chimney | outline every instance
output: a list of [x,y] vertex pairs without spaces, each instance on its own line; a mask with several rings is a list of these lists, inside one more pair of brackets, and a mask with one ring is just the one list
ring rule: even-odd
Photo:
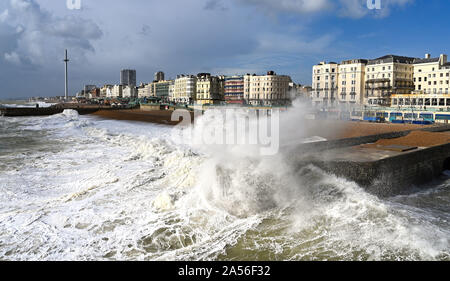
[[428,53],[425,54],[425,59],[430,59],[431,57],[432,56]]
[[441,54],[440,57],[440,64],[442,65],[447,63],[447,55],[445,54]]

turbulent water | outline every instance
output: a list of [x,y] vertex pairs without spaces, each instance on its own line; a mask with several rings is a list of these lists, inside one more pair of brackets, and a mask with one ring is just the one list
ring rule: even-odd
[[0,118],[0,260],[450,260],[450,180],[443,179],[410,194],[382,199],[367,193],[356,184],[326,173],[312,166],[297,171],[286,162],[282,153],[272,157],[253,157],[234,151],[216,151],[189,144],[179,145],[173,141],[172,128],[159,125],[107,120],[86,116],[79,116],[73,111],[66,111],[62,114],[38,118]]

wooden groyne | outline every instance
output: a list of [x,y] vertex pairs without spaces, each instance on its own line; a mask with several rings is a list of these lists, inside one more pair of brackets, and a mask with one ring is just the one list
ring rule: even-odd
[[75,104],[58,104],[60,105],[55,105],[48,107],[43,107],[27,108],[23,107],[11,108],[5,108],[7,107],[0,108],[0,115],[8,117],[17,117],[38,116],[48,116],[62,113],[66,109],[70,109],[75,110],[81,115],[89,114],[94,113],[99,110],[105,108],[102,106],[91,105]]
[[50,107],[48,108],[0,108],[0,115],[10,117],[34,116],[45,116],[57,114],[61,113],[65,110],[62,108],[56,108]]

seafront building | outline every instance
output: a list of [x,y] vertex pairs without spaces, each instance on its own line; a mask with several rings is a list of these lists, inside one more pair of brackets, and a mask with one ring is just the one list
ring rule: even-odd
[[196,103],[201,105],[208,104],[219,104],[223,100],[224,92],[224,81],[223,77],[211,76],[211,73],[200,73],[197,75],[196,90]]
[[295,82],[291,82],[289,85],[290,91],[290,96],[291,100],[293,100],[299,98],[304,102],[311,101],[310,99],[311,95],[312,87],[310,86],[306,86],[294,83]]
[[174,93],[175,85],[175,81],[172,81],[174,82],[170,84],[168,90],[169,92],[168,99],[170,102],[174,102]]
[[413,79],[414,67],[413,63],[415,58],[391,55],[387,55],[373,60],[369,60],[366,71],[366,96],[368,105],[391,106],[391,95],[398,94],[407,94],[414,90],[414,83]]
[[122,96],[120,97],[127,98],[136,98],[138,97],[137,88],[134,86],[123,86],[122,91]]
[[169,98],[169,87],[174,84],[174,81],[170,80],[169,81],[163,80],[159,80],[161,81],[154,82],[150,84],[151,90],[151,96],[158,98],[162,100],[167,101]]
[[410,94],[414,89],[414,63],[418,59],[410,57],[391,55],[387,55],[372,60],[360,59],[347,60],[343,61],[339,64],[335,62],[321,62],[317,65],[313,66],[313,80],[311,98],[315,105],[321,107],[338,107],[342,108],[360,106],[391,106],[391,96],[395,95]]
[[424,59],[416,59],[414,62],[414,76],[415,94],[449,94],[449,90],[450,70],[450,64],[447,60],[447,55],[442,53],[439,57],[431,58],[431,54],[426,54]]
[[107,91],[107,97],[110,98],[121,98],[123,93],[123,85],[114,85],[112,88],[108,88]]
[[275,105],[288,105],[290,102],[289,85],[292,81],[290,77],[285,75],[277,75],[274,71],[269,71],[266,75],[246,74],[244,77],[244,98],[247,104],[254,105],[264,105],[268,106]]
[[228,104],[243,104],[245,103],[244,96],[244,76],[238,75],[234,76],[228,76],[224,78],[224,101]]
[[397,94],[392,96],[392,102],[391,106],[401,109],[404,108],[415,108],[418,110],[425,110],[430,109],[438,111],[450,111],[450,96],[449,92],[450,82],[450,64],[447,60],[447,55],[442,54],[438,57],[432,58],[430,54],[426,54],[424,59],[414,59],[414,71],[413,78],[415,90],[409,93],[403,94]]
[[351,60],[342,61],[338,68],[338,82],[337,99],[339,104],[341,108],[351,108],[356,105],[360,105],[364,103],[364,102],[366,65],[367,66],[369,60],[361,59],[355,59]]
[[103,86],[100,90],[100,98],[105,98],[107,97],[108,89],[112,89],[113,85],[112,85],[107,84]]
[[195,101],[196,97],[196,89],[197,77],[193,75],[178,75],[174,83],[173,94],[172,101],[175,102],[180,103],[191,104]]
[[146,98],[151,96],[151,88],[149,84],[147,84],[141,83],[137,89],[138,93],[138,98]]
[[338,78],[339,64],[335,62],[328,62],[323,61],[318,64],[313,66],[313,76],[311,98],[314,105],[318,107],[324,107],[335,106],[337,98],[338,92]]

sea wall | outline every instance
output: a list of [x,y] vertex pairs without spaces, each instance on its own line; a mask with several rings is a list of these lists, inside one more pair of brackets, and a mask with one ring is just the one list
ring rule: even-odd
[[448,165],[450,157],[450,144],[446,144],[440,146],[432,147],[405,153],[376,161],[365,162],[351,161],[311,161],[310,163],[332,174],[348,179],[357,183],[371,193],[381,196],[388,196],[408,192],[413,186],[417,186],[431,181],[439,177],[445,169],[449,169]]
[[[320,151],[332,149],[336,148],[349,147],[369,143],[373,143],[381,139],[391,139],[396,138],[403,137],[407,135],[413,131],[411,130],[405,130],[407,131],[402,131],[386,133],[373,135],[350,138],[332,140],[320,142],[307,143],[298,145],[295,149],[297,152],[304,151],[308,152],[311,151]],[[421,129],[422,131],[433,132],[439,132],[450,131],[450,125],[444,125],[440,126],[432,126]],[[286,149],[292,149],[292,147]]]

